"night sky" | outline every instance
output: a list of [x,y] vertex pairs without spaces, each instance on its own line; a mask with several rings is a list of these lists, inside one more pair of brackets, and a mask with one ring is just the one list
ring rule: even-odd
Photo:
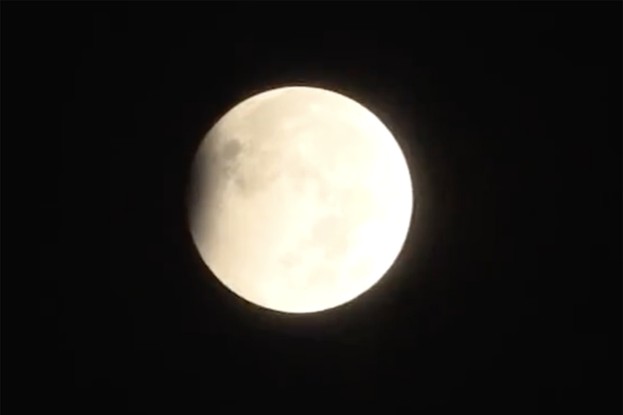
[[[2,3],[3,143],[21,150],[5,150],[4,178],[14,180],[3,200],[21,205],[5,215],[5,227],[16,228],[14,243],[26,249],[24,255],[6,255],[3,279],[3,405],[13,414],[35,405],[41,413],[211,413],[282,409],[297,413],[317,405],[325,411],[428,414],[491,410],[500,414],[621,413],[621,51],[621,2],[587,3],[357,3],[115,3]],[[379,116],[396,137],[407,156],[417,191],[412,228],[397,262],[376,287],[352,303],[321,314],[290,316],[258,308],[231,294],[205,267],[194,247],[186,223],[185,199],[190,163],[200,140],[217,119],[240,100],[268,88],[294,84],[324,87],[352,96]]]

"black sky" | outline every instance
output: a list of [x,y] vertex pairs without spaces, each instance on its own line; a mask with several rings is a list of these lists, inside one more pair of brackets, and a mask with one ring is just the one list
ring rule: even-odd
[[[315,404],[388,413],[451,413],[491,409],[499,413],[621,413],[621,2],[471,3],[184,3],[2,3],[2,143],[21,150],[4,152],[5,201],[21,205],[4,211],[5,228],[15,228],[13,242],[26,249],[25,254],[6,254],[3,281],[3,405],[8,409],[34,405],[58,413],[204,413],[251,408],[300,410]],[[264,89],[290,84],[322,86],[349,95],[373,110],[395,134],[409,158],[418,188],[416,223],[396,264],[378,286],[355,302],[320,315],[289,317],[253,307],[232,295],[209,274],[192,245],[185,223],[184,197],[189,164],[196,146],[209,127],[236,102]]]

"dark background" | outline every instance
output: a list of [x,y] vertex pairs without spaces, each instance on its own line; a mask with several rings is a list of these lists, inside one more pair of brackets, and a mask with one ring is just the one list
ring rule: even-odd
[[[243,408],[304,410],[316,403],[330,412],[335,404],[352,411],[443,413],[489,409],[501,413],[621,413],[621,3],[354,3],[102,4],[2,2],[2,83],[4,166],[5,201],[20,205],[5,211],[5,229],[16,229],[9,245],[25,248],[24,254],[5,254],[3,285],[3,403],[9,413],[21,413],[31,406],[58,413],[202,413]],[[189,164],[196,146],[209,127],[235,103],[263,89],[290,84],[316,85],[345,93],[372,109],[395,134],[408,157],[418,192],[412,229],[397,263],[375,289],[351,304],[318,315],[288,316],[257,308],[232,295],[211,276],[194,249],[185,222],[184,198]]]

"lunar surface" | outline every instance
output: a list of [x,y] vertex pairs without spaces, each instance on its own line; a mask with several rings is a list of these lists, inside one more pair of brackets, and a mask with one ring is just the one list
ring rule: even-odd
[[412,184],[406,160],[401,149],[391,133],[375,115],[353,100],[331,91],[308,87],[285,87],[261,93],[241,102],[222,117],[207,134],[197,150],[192,169],[189,205],[189,223],[192,237],[203,260],[217,278],[233,293],[258,306],[287,313],[307,313],[330,309],[355,299],[379,281],[393,264],[403,246],[409,227],[413,204]]

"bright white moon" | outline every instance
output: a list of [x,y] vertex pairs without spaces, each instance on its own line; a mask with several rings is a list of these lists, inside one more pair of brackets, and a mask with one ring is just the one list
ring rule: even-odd
[[192,237],[204,262],[229,290],[248,301],[262,307],[288,313],[308,313],[329,309],[353,300],[377,283],[397,258],[406,238],[413,206],[413,190],[405,157],[391,133],[373,113],[351,99],[331,91],[308,87],[286,87],[260,93],[235,106],[215,124],[201,143],[194,160],[189,208],[189,220]]

